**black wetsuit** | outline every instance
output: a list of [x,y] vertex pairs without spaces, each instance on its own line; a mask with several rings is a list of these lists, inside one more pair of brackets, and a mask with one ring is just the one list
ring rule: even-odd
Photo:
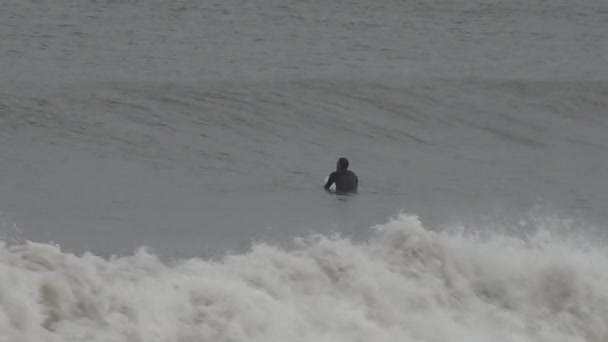
[[334,182],[336,185],[336,193],[353,193],[357,192],[358,184],[358,178],[355,173],[349,170],[339,170],[331,173],[324,187],[327,191]]

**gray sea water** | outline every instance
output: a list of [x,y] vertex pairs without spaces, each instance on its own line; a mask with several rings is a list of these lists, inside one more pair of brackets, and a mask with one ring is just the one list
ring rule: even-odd
[[[0,260],[0,341],[604,341],[608,338],[607,245],[602,238],[608,219],[608,2],[599,0],[415,1],[238,0],[26,1],[7,0],[0,3],[0,233],[3,237]],[[343,198],[325,193],[321,185],[343,155],[360,178],[360,194]],[[344,238],[320,238],[302,246],[284,246],[311,233]],[[159,261],[169,257],[176,265]]]

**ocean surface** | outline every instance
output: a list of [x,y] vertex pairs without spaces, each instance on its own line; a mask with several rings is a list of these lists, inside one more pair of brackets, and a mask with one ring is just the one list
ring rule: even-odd
[[[200,342],[304,341],[309,342],[608,342],[608,3],[604,0],[450,0],[176,0],[4,0],[0,5],[0,342]],[[347,157],[361,182],[357,196],[334,196],[321,188],[339,157]]]

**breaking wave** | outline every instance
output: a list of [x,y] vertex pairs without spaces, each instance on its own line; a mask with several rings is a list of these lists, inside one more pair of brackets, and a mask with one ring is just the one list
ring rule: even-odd
[[288,248],[257,242],[248,253],[226,255],[216,260],[195,258],[165,261],[143,247],[131,256],[103,258],[89,253],[78,255],[62,252],[58,246],[45,243],[1,243],[0,252],[0,341],[40,341],[343,341],[605,341],[608,337],[608,254],[600,241],[585,243],[543,227],[523,238],[497,234],[479,234],[427,230],[416,216],[402,213],[373,228],[373,236],[360,244],[339,236],[316,235],[295,240]]

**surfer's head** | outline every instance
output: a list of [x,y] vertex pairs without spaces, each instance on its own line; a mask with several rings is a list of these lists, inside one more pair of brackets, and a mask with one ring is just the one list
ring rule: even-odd
[[348,159],[343,157],[339,158],[336,165],[338,171],[339,170],[344,170],[348,169],[349,163]]

